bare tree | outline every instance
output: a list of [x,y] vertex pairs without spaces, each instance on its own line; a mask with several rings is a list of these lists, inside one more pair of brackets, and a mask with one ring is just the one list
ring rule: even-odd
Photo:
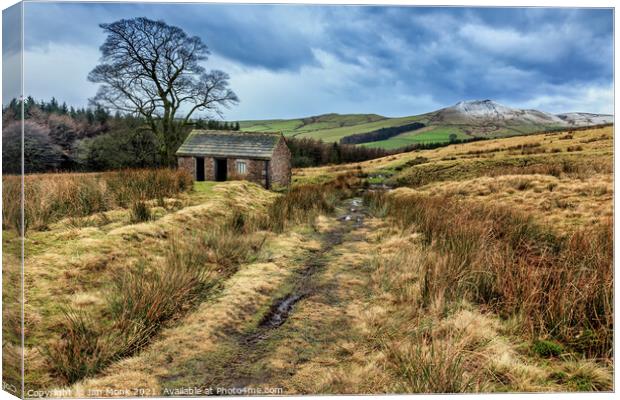
[[208,72],[199,64],[208,58],[209,50],[199,37],[190,37],[180,28],[142,17],[131,19],[123,19],[110,24],[99,25],[108,35],[100,49],[102,54],[101,63],[92,70],[88,76],[89,81],[102,84],[91,102],[94,104],[144,117],[161,144],[160,152],[164,162],[172,162],[174,152],[182,139],[183,128],[195,112],[201,111],[222,116],[221,109],[239,102],[238,97],[229,87],[229,76],[222,71],[214,70]]

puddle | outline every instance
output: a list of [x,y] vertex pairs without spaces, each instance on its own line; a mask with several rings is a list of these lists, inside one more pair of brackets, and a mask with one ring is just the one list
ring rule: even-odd
[[259,326],[263,327],[274,328],[279,326],[283,324],[288,316],[293,307],[304,295],[298,293],[296,294],[291,294],[279,301],[275,303],[272,307],[271,311],[267,314]]

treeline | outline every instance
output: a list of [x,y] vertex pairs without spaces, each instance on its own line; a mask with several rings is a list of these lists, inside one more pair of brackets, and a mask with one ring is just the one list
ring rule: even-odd
[[[37,116],[39,112],[60,115],[68,115],[72,118],[78,120],[83,120],[91,124],[97,122],[101,124],[105,123],[111,116],[109,112],[102,107],[86,108],[79,108],[69,107],[64,101],[61,105],[54,97],[49,101],[42,100],[38,102],[31,96],[28,96],[23,103],[25,120]],[[18,119],[21,112],[22,102],[14,98],[10,102],[3,110],[3,117]]]
[[292,155],[292,161],[293,167],[299,168],[343,163],[358,162],[383,157],[396,152],[383,149],[366,147],[337,143],[326,143],[321,140],[306,138],[292,138],[285,138]]
[[340,139],[340,143],[345,144],[358,144],[386,140],[399,134],[423,128],[425,125],[419,122],[414,122],[406,125],[382,128],[374,131],[350,135]]
[[97,137],[109,131],[114,125],[119,116],[115,118],[107,111],[101,108],[79,108],[69,107],[64,103],[60,104],[54,97],[49,101],[36,101],[31,97],[27,97],[24,102],[14,99],[2,110],[3,130],[2,134],[3,146],[2,156],[4,173],[19,173],[21,169],[21,137],[22,131],[21,120],[23,106],[24,128],[24,166],[26,172],[39,172],[76,169],[78,164],[75,155],[77,144],[89,138]]
[[290,137],[285,139],[292,154],[292,161],[293,167],[299,168],[310,167],[332,164],[359,162],[401,153],[419,150],[429,150],[447,146],[453,144],[457,144],[485,140],[488,138],[480,137],[472,137],[464,139],[457,139],[455,135],[451,135],[449,141],[445,142],[440,142],[418,143],[395,149],[389,150],[379,148],[359,146],[355,145],[338,143],[326,143],[321,140],[306,138],[298,138]]
[[[24,155],[25,173],[56,171],[98,171],[125,168],[157,167],[166,164],[161,159],[159,150],[161,145],[142,118],[116,113],[112,114],[100,107],[75,108],[59,102],[54,98],[48,101],[37,101],[30,96],[22,102],[14,98],[3,110],[3,173],[21,173],[21,116],[23,104],[24,118]],[[185,134],[194,126],[204,129],[216,129],[239,130],[239,123],[199,119],[187,128]],[[179,138],[179,146],[186,136]]]
[[[23,103],[24,119],[48,125],[54,130],[61,131],[70,126],[72,133],[78,138],[94,136],[108,130],[109,126],[108,124],[113,117],[108,111],[100,107],[88,108],[80,108],[68,107],[64,101],[61,105],[54,97],[49,101],[37,101],[30,96],[22,102],[16,99],[11,100],[9,104],[4,108],[2,117],[4,126],[8,125],[21,119],[22,105]],[[120,118],[120,114],[116,114],[116,118]]]
[[489,138],[483,137],[470,137],[463,139],[457,139],[456,134],[451,134],[448,142],[432,142],[418,143],[410,145],[400,148],[396,150],[397,153],[414,151],[419,150],[427,150],[436,149],[441,147],[445,147],[449,145],[466,143],[485,140],[489,140]]
[[225,130],[238,131],[240,130],[240,126],[239,122],[230,122],[226,121],[210,120],[199,119],[194,122],[194,127],[198,129],[217,130]]

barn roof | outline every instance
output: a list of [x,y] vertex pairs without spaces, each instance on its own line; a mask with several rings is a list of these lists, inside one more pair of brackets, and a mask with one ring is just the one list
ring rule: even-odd
[[191,156],[232,157],[262,159],[271,159],[273,151],[281,137],[279,133],[261,133],[230,131],[193,130],[188,136],[184,142],[176,152],[176,156]]

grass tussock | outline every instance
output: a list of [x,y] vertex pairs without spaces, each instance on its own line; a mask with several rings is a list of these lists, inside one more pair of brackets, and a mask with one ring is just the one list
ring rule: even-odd
[[386,216],[389,210],[389,207],[387,199],[387,194],[383,191],[376,191],[374,192],[368,191],[363,194],[363,200],[367,208],[369,213],[373,216],[378,218],[382,218]]
[[398,391],[404,393],[461,393],[474,391],[476,387],[476,382],[473,375],[467,370],[465,354],[460,347],[449,341],[435,340],[432,331],[414,331],[410,343],[397,346],[393,344],[385,345],[386,356],[391,368],[399,377],[399,384]]
[[[126,337],[138,336],[144,338],[150,337],[153,332],[158,330],[162,324],[173,318],[182,306],[192,303],[197,297],[203,282],[203,276],[209,272],[203,263],[193,264],[194,259],[200,259],[201,255],[194,255],[192,251],[187,251],[181,254],[177,249],[172,248],[165,264],[165,268],[150,270],[141,265],[121,275],[114,280],[114,287],[108,298],[109,309],[114,321],[114,328],[119,330]],[[142,342],[138,341],[136,351]],[[179,255],[181,259],[172,259]]]
[[[359,314],[362,336],[359,345],[363,347],[362,354],[373,354],[380,363],[380,370],[387,374],[382,391],[394,393],[445,393],[510,391],[515,392],[536,392],[552,390],[610,390],[612,386],[610,370],[606,364],[577,355],[555,340],[547,339],[530,340],[519,335],[522,318],[516,315],[511,318],[500,318],[490,304],[476,305],[466,299],[451,297],[446,291],[447,283],[439,290],[430,286],[427,271],[443,257],[434,246],[418,246],[425,238],[415,232],[416,228],[400,231],[389,224],[376,236],[383,238],[375,256],[369,263],[370,279],[366,286],[371,303]],[[460,274],[449,283],[453,285],[468,277],[462,268]]]
[[[426,253],[417,246],[419,239],[416,235],[402,234],[390,230],[392,236],[386,240],[384,247],[371,261],[369,266],[370,274],[368,289],[375,304],[362,314],[366,344],[373,352],[377,352],[391,378],[386,384],[388,392],[401,393],[458,393],[484,390],[486,376],[481,372],[486,361],[477,354],[485,351],[483,347],[495,333],[483,324],[470,328],[468,323],[461,324],[465,329],[456,329],[445,322],[456,318],[437,313],[422,306],[422,281],[419,276],[424,269]],[[477,316],[471,320],[481,321]]]
[[236,230],[225,227],[221,227],[214,230],[208,231],[203,238],[205,244],[208,249],[208,260],[213,263],[219,265],[221,269],[235,270],[237,265],[250,261],[251,255],[257,253],[265,242],[266,236],[264,235],[260,237],[242,233]]
[[610,357],[612,349],[613,311],[613,287],[612,264],[613,233],[611,221],[561,236],[535,223],[532,218],[505,208],[455,200],[454,198],[410,195],[374,196],[367,198],[371,209],[388,208],[388,214],[395,225],[402,229],[413,228],[422,233],[425,242],[434,252],[435,256],[426,258],[422,272],[421,307],[445,307],[453,302],[464,299],[488,306],[504,317],[520,316],[523,320],[523,332],[534,337],[552,337],[571,348],[590,356]]
[[118,359],[132,355],[144,347],[155,333],[168,321],[197,300],[202,288],[208,283],[209,270],[202,261],[202,255],[191,247],[175,242],[168,250],[167,257],[160,268],[148,268],[143,263],[128,269],[115,277],[106,299],[106,323],[95,322],[80,311],[70,310],[65,312],[64,325],[64,333],[59,341],[52,341],[45,350],[48,361],[57,376],[67,383],[72,383],[87,376],[91,376]]
[[[101,173],[75,174],[43,174],[26,176],[24,183],[25,209],[25,229],[42,230],[52,223],[65,218],[79,218],[119,207],[135,206],[141,202],[153,199],[162,202],[164,198],[171,197],[192,187],[192,178],[186,171],[166,169],[146,169],[142,170],[127,170]],[[21,217],[21,211],[19,201],[20,181],[20,176],[3,177],[3,228],[18,228]]]
[[271,229],[276,232],[283,232],[287,227],[304,223],[312,223],[319,214],[324,213],[329,213],[333,212],[338,202],[342,199],[351,196],[356,186],[361,183],[357,173],[352,172],[339,175],[333,180],[322,184],[306,184],[291,187],[281,196],[274,201],[268,211],[269,221]]
[[89,376],[105,367],[114,359],[119,349],[118,344],[113,337],[106,335],[98,329],[95,323],[82,312],[76,311],[65,311],[65,330],[60,341],[51,344],[43,350],[45,355],[57,374],[64,378],[67,383],[74,382],[85,376]]
[[145,222],[151,220],[152,216],[149,206],[143,201],[138,201],[131,205],[130,214],[130,221],[133,223]]

